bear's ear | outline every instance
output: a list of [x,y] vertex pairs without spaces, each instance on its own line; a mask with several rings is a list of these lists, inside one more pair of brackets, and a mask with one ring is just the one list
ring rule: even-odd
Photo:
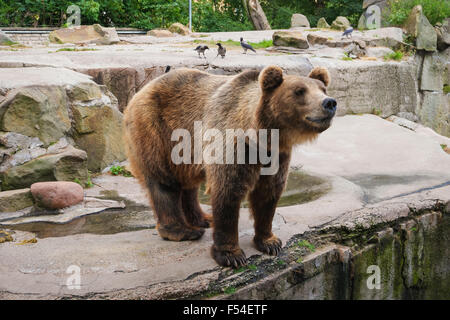
[[315,67],[310,73],[308,77],[314,79],[316,79],[322,81],[325,85],[327,88],[330,83],[331,79],[329,72],[326,68],[322,67]]
[[262,71],[259,77],[260,84],[263,91],[268,91],[273,90],[280,86],[282,84],[283,80],[283,73],[282,69],[276,66],[268,66]]

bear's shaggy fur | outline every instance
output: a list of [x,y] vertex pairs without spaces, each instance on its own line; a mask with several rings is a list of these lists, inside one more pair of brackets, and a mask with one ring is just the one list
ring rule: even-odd
[[[237,267],[246,263],[245,253],[239,248],[238,223],[240,203],[247,195],[254,220],[255,234],[254,241],[256,248],[263,252],[276,255],[281,249],[281,241],[272,234],[272,221],[277,203],[284,188],[287,177],[292,147],[297,144],[312,140],[329,127],[335,112],[336,102],[325,94],[330,80],[329,72],[323,68],[315,68],[308,77],[285,75],[279,67],[270,66],[261,71],[247,71],[235,76],[219,76],[192,69],[181,69],[170,72],[154,80],[133,97],[125,112],[125,132],[129,158],[133,174],[147,190],[158,221],[157,230],[164,239],[176,241],[199,239],[207,226],[213,225],[213,238],[212,255],[219,265]],[[174,164],[171,159],[172,148],[179,142],[170,141],[174,129],[187,129],[193,137],[194,121],[202,121],[204,129],[215,128],[223,132],[227,129],[279,129],[279,171],[274,175],[260,175],[262,164]],[[212,217],[202,211],[197,198],[198,187],[206,179],[211,196]],[[329,104],[325,107],[327,100],[333,100],[331,112]]]

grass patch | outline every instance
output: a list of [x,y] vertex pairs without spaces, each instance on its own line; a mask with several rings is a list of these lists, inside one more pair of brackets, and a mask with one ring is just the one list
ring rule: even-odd
[[398,51],[388,54],[385,55],[384,58],[385,61],[392,61],[390,60],[397,61],[401,61],[403,59],[404,55],[404,53],[400,51]]
[[56,52],[75,52],[92,51],[98,51],[98,49],[90,48],[80,48],[82,49],[76,48],[61,48],[55,51]]
[[126,170],[124,166],[112,166],[109,171],[112,175],[117,176],[121,175],[125,177],[133,177],[132,173],[130,171]]
[[450,85],[445,85],[443,88],[444,95],[445,94],[449,94],[450,92]]
[[315,246],[306,240],[302,240],[297,242],[297,246],[306,248],[310,250],[311,252],[315,252]]
[[353,61],[353,58],[350,57],[348,53],[344,53],[345,56],[341,59],[344,61]]
[[447,145],[446,144],[442,144],[440,145],[443,150],[444,150],[444,152],[447,147]]
[[372,114],[375,115],[380,116],[382,115],[382,111],[381,110],[377,108],[373,108],[372,110]]
[[234,294],[236,292],[236,288],[231,286],[226,288],[225,287],[224,292],[226,294]]

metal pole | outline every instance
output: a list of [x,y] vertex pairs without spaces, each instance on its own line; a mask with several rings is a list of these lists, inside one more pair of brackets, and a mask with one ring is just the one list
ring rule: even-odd
[[189,28],[192,33],[192,0],[189,0]]

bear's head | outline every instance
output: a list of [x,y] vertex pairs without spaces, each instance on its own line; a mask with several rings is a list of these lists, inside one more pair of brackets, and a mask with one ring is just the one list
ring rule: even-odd
[[281,129],[296,129],[302,133],[318,134],[329,128],[336,113],[337,104],[336,100],[327,95],[327,88],[330,82],[330,75],[326,68],[318,67],[313,69],[308,77],[304,77],[291,75],[284,75],[282,69],[276,66],[268,66],[260,73],[259,80],[262,91],[262,96],[264,107],[264,116],[266,124]]

